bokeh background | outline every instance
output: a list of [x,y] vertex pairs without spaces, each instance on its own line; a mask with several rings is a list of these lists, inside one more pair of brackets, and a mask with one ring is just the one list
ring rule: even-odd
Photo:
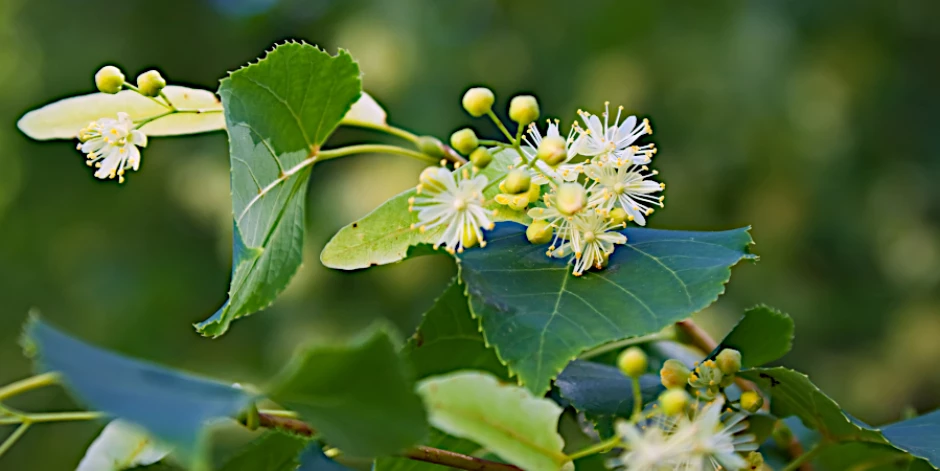
[[[33,142],[17,132],[15,122],[25,111],[60,97],[93,91],[93,73],[105,63],[119,64],[131,77],[155,65],[172,81],[215,90],[219,79],[288,37],[350,51],[360,61],[366,89],[385,105],[394,124],[441,137],[471,122],[481,134],[496,135],[490,123],[472,121],[459,107],[460,96],[468,85],[485,84],[495,89],[501,111],[514,93],[531,92],[540,96],[543,113],[569,122],[578,107],[598,111],[606,99],[652,119],[660,152],[654,162],[668,184],[666,209],[653,216],[652,227],[710,230],[752,225],[761,263],[737,267],[725,296],[696,318],[719,337],[747,307],[762,301],[790,313],[797,321],[797,342],[784,362],[802,370],[857,417],[875,424],[895,420],[907,405],[923,411],[940,406],[940,270],[940,27],[940,3],[934,0],[718,1],[690,2],[523,0],[184,0],[152,2],[2,0],[0,4],[0,278],[0,384],[26,376],[30,367],[16,345],[21,325],[31,308],[78,336],[119,351],[190,370],[246,382],[264,382],[300,343],[347,334],[378,317],[390,318],[407,335],[455,271],[445,257],[429,257],[358,273],[330,272],[318,263],[318,253],[335,230],[368,212],[386,198],[414,184],[421,165],[394,156],[364,156],[325,163],[313,171],[304,266],[284,295],[267,311],[236,322],[229,334],[216,341],[200,338],[189,325],[210,315],[224,300],[229,280],[231,235],[227,146],[225,133],[150,141],[141,168],[124,186],[94,180],[72,142]],[[92,424],[37,425],[0,463],[3,469],[72,469],[99,427]],[[75,406],[53,388],[16,401],[15,405],[32,410],[64,410]],[[334,143],[361,141],[378,137],[362,131],[341,130]]]

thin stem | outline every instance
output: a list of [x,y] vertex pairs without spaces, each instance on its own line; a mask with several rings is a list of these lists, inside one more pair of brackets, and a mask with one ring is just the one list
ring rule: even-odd
[[32,424],[28,422],[23,422],[0,446],[0,457],[7,451],[24,435],[31,425]]
[[638,377],[631,376],[633,397],[633,413],[630,420],[636,423],[642,416],[643,403],[641,385]]
[[415,144],[419,142],[419,137],[415,134],[403,129],[386,124],[378,124],[370,122],[357,120],[345,119],[340,123],[343,125],[364,128],[383,132],[409,141]]
[[162,89],[161,89],[159,93],[159,96],[164,100],[171,110],[176,111],[177,111],[177,109],[166,95]]
[[788,471],[805,470],[808,463],[811,460],[828,445],[828,442],[820,441],[815,444],[810,450],[798,456],[785,467],[782,471]]
[[105,413],[99,412],[92,412],[77,411],[73,412],[43,413],[27,414],[23,416],[11,417],[4,417],[0,418],[0,425],[6,425],[28,423],[41,423],[56,422],[75,421],[94,420],[106,417]]
[[349,155],[367,153],[380,153],[401,155],[432,163],[437,163],[437,159],[431,156],[415,151],[391,145],[373,144],[362,144],[321,151],[313,157],[321,161]]
[[478,142],[482,145],[497,146],[501,148],[501,150],[508,148],[512,148],[512,144],[508,144],[501,141],[485,139],[479,139]]
[[620,442],[620,436],[615,436],[611,438],[569,455],[569,459],[572,461],[593,455],[606,453],[616,447]]
[[472,471],[522,471],[522,469],[513,465],[491,461],[445,450],[424,446],[418,446],[403,453],[403,456],[413,460],[420,461],[447,466],[458,469]]
[[515,145],[516,141],[513,136],[508,130],[498,117],[494,113],[491,109],[487,111],[487,114],[490,118],[497,126],[500,130],[513,145]]
[[176,114],[199,114],[220,113],[224,110],[218,109],[198,109],[184,110],[174,109],[136,122],[135,128],[139,129],[153,121],[168,116]]
[[58,384],[59,376],[57,373],[51,372],[34,376],[12,383],[0,388],[0,401],[4,400],[22,393],[35,389],[56,384]]
[[673,338],[669,333],[662,332],[629,338],[601,345],[582,353],[578,358],[584,360],[591,359],[609,352],[622,349],[630,346],[657,341],[670,340]]
[[289,418],[297,418],[298,416],[297,412],[286,410],[278,410],[264,409],[260,409],[258,414],[265,414],[276,417]]
[[130,83],[125,81],[123,85],[124,87],[129,89],[151,100],[165,108],[172,111],[176,109],[170,104],[161,102],[161,101],[156,99],[155,97],[151,97],[142,93],[139,88]]

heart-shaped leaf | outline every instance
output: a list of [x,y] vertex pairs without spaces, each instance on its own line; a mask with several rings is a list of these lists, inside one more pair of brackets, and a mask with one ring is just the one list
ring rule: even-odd
[[[555,384],[561,396],[580,412],[584,412],[589,418],[610,417],[630,417],[633,410],[633,391],[632,380],[625,376],[617,367],[581,360],[575,360],[568,365],[558,377]],[[648,374],[640,377],[641,393],[644,404],[655,400],[664,389],[657,375]]]
[[575,277],[566,261],[547,257],[544,246],[531,245],[526,239],[524,226],[503,222],[488,234],[489,243],[485,249],[468,250],[460,258],[461,277],[467,286],[473,314],[480,318],[485,337],[522,383],[539,395],[573,358],[585,350],[611,341],[655,332],[704,308],[716,300],[730,277],[730,268],[742,259],[755,259],[747,250],[752,241],[746,229],[717,232],[697,232],[632,229],[624,230],[629,241],[612,253],[607,268]]
[[749,368],[759,366],[779,359],[789,351],[792,345],[794,326],[792,319],[786,314],[769,307],[761,305],[748,310],[742,318],[709,356],[710,359],[717,355],[722,349],[731,348],[738,350],[742,355],[742,367]]
[[234,231],[233,271],[228,300],[212,317],[196,326],[206,336],[219,336],[227,330],[232,320],[267,307],[286,286],[302,262],[306,188],[311,166],[316,160],[321,146],[360,96],[361,88],[358,64],[342,49],[335,57],[307,44],[288,43],[279,46],[258,62],[233,72],[220,86],[230,144]]
[[293,471],[297,469],[299,462],[298,457],[307,444],[307,440],[278,432],[268,432],[247,445],[227,461],[218,471]]

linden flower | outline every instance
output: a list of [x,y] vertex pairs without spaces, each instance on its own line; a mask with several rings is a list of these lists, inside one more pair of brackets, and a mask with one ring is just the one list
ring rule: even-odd
[[616,162],[620,163],[629,162],[640,165],[649,163],[657,151],[654,144],[648,144],[640,146],[633,145],[642,135],[652,135],[652,130],[648,119],[644,119],[638,126],[636,116],[629,116],[621,123],[622,106],[618,107],[618,112],[613,124],[609,124],[609,102],[605,102],[605,111],[603,115],[603,124],[598,116],[581,110],[577,111],[585,125],[586,130],[579,130],[581,136],[577,153],[587,156],[596,157],[603,162]]
[[649,471],[670,470],[677,469],[673,460],[682,452],[682,448],[685,444],[666,433],[664,427],[648,426],[641,431],[634,425],[626,421],[619,421],[616,425],[616,432],[622,441],[626,451],[621,456],[607,460],[607,467],[629,471]]
[[[582,138],[579,134],[577,127],[573,125],[565,139],[566,147],[566,156],[563,161],[553,166],[544,161],[536,159],[535,164],[541,172],[533,172],[532,181],[539,185],[548,184],[549,180],[545,175],[549,176],[556,180],[560,180],[568,182],[575,181],[583,171],[582,163],[573,164],[569,163],[578,153],[577,149],[581,146],[580,142]],[[527,145],[522,147],[523,152],[530,160],[536,156],[543,137],[535,123],[530,123],[527,130],[528,136],[522,136]],[[559,129],[559,120],[552,121],[548,119],[548,125],[545,137],[561,137]],[[516,160],[515,164],[519,166],[522,162],[521,157]]]
[[127,168],[138,170],[141,156],[138,147],[147,147],[147,137],[144,133],[134,128],[134,124],[127,113],[119,112],[116,119],[103,118],[91,123],[79,132],[80,143],[76,148],[87,154],[86,164],[98,168],[93,175],[98,179],[113,179],[118,176],[119,183],[124,183],[124,174]]
[[694,470],[743,470],[748,468],[747,462],[739,453],[758,450],[758,446],[753,435],[740,433],[747,429],[746,415],[741,413],[722,414],[723,399],[719,398],[701,409],[692,420],[684,418],[676,425],[677,430],[687,429],[690,433],[688,440],[689,450],[678,463],[679,469]]
[[650,194],[660,192],[665,188],[665,184],[649,180],[648,179],[658,174],[658,171],[649,171],[648,167],[625,163],[621,165],[614,163],[595,162],[585,168],[585,174],[595,182],[589,188],[590,200],[592,204],[608,211],[620,206],[627,212],[629,219],[642,226],[646,223],[646,217],[654,211],[651,206],[663,207],[664,196],[654,196]]
[[483,207],[484,201],[483,192],[489,180],[484,176],[479,175],[471,179],[466,168],[453,171],[440,167],[431,167],[422,172],[417,190],[418,195],[409,199],[409,211],[417,211],[418,221],[412,228],[417,227],[422,233],[440,226],[446,227],[441,236],[434,244],[435,249],[443,245],[449,253],[460,252],[479,243],[481,247],[485,246],[482,229],[491,230],[495,225],[489,218],[489,212]]

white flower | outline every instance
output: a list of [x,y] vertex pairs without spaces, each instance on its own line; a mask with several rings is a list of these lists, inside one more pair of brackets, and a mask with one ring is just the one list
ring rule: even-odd
[[83,142],[76,147],[87,155],[87,165],[97,167],[94,176],[100,179],[111,179],[118,177],[120,183],[124,183],[124,174],[127,168],[138,170],[140,163],[140,152],[138,147],[147,147],[147,136],[142,132],[134,128],[134,124],[127,113],[119,112],[116,119],[103,118],[91,123],[79,132],[79,139]]
[[663,207],[663,197],[650,195],[664,189],[666,185],[648,179],[658,174],[655,170],[650,172],[647,166],[624,163],[620,165],[598,161],[591,164],[585,168],[585,174],[595,182],[588,188],[591,204],[608,211],[618,207],[624,208],[631,220],[642,226],[646,223],[645,217],[649,215],[654,211],[651,206]]
[[609,102],[605,102],[605,110],[603,124],[598,116],[581,110],[577,111],[585,125],[585,130],[579,130],[581,137],[577,153],[587,156],[595,157],[602,162],[629,162],[642,165],[650,162],[653,155],[657,152],[654,144],[649,144],[638,146],[633,144],[644,135],[652,135],[652,129],[648,120],[644,118],[638,125],[636,116],[629,116],[621,124],[620,119],[623,109],[622,105],[618,108],[618,112],[613,124],[609,124]]
[[573,274],[578,277],[591,268],[601,269],[607,262],[609,256],[615,249],[614,245],[626,243],[626,236],[616,231],[623,225],[613,225],[603,212],[593,208],[586,208],[572,215],[565,215],[548,197],[546,200],[547,208],[535,208],[529,211],[529,215],[534,219],[547,220],[555,229],[555,237],[546,255],[559,258],[573,256],[574,263]]
[[[550,183],[544,175],[548,175],[555,179],[570,182],[576,180],[583,171],[583,166],[580,162],[576,164],[568,163],[578,154],[577,149],[581,146],[580,142],[582,138],[579,134],[576,127],[572,126],[565,141],[567,156],[564,161],[554,166],[536,158],[535,164],[541,172],[533,172],[532,177],[533,182],[540,185]],[[530,123],[527,132],[528,136],[523,136],[526,145],[521,148],[529,160],[535,158],[543,137],[535,123]],[[561,137],[559,129],[559,120],[553,122],[549,120],[545,137]],[[522,157],[518,157],[514,165],[521,165]]]
[[431,167],[422,172],[417,190],[418,195],[409,199],[409,211],[417,211],[418,223],[411,225],[422,233],[440,226],[446,226],[441,236],[434,244],[435,249],[443,245],[449,253],[460,252],[479,243],[481,247],[487,245],[483,239],[482,229],[491,230],[494,225],[489,218],[489,212],[483,207],[484,201],[483,192],[489,180],[481,175],[471,178],[466,168],[453,171],[440,167]]
[[610,459],[607,463],[608,467],[630,471],[648,471],[671,470],[675,469],[674,458],[680,455],[684,444],[669,435],[660,427],[650,426],[646,427],[641,431],[634,425],[626,421],[621,421],[616,424],[616,431],[626,450],[618,457]]

